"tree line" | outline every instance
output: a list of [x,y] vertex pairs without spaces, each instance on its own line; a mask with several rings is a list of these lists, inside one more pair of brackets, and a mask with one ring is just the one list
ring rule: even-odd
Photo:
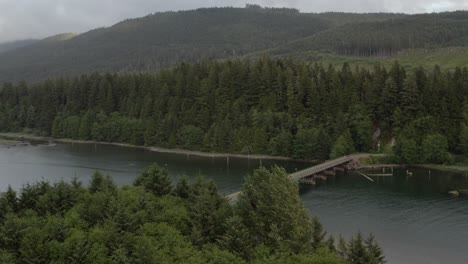
[[139,74],[133,73],[84,75],[74,78],[60,78],[33,84],[19,83],[5,83],[0,91],[0,131],[27,131],[54,137],[124,143],[195,150],[252,154],[266,154],[304,159],[324,160],[356,152],[376,151],[379,140],[383,143],[394,141],[398,160],[404,162],[449,162],[448,152],[468,154],[468,70],[458,68],[452,71],[441,71],[437,66],[430,72],[417,68],[406,70],[396,62],[389,70],[379,65],[372,69],[352,68],[346,63],[341,69],[289,59],[275,59],[263,57],[255,60],[206,61],[194,64],[184,64],[155,73]]
[[421,14],[409,16],[395,17],[389,17],[380,21],[378,19],[357,23],[348,23],[325,31],[321,31],[309,37],[280,46],[272,52],[284,55],[293,52],[322,51],[347,56],[378,57],[388,57],[398,55],[401,51],[411,49],[435,49],[449,47],[467,46],[466,37],[468,33],[467,11],[452,12],[427,14]]
[[326,234],[317,218],[312,219],[300,200],[297,188],[289,179],[285,170],[274,166],[271,170],[260,168],[248,177],[237,204],[231,204],[219,194],[215,183],[200,178],[190,183],[184,177],[173,186],[166,170],[155,164],[146,169],[130,186],[117,187],[109,176],[96,172],[87,187],[77,180],[73,180],[69,183],[61,181],[53,184],[44,181],[26,185],[17,192],[10,188],[0,194],[0,263],[7,263],[182,263],[321,263],[378,264],[385,263],[383,251],[371,234],[366,240],[360,233],[346,241],[340,236],[338,242]]

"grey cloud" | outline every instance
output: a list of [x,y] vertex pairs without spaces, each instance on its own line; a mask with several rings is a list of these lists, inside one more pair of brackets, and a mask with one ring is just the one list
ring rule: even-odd
[[259,4],[263,6],[282,7],[293,7],[305,12],[341,11],[346,12],[396,12],[413,13],[468,9],[468,2],[463,0],[346,0],[229,0],[0,0],[0,42],[29,38],[40,38],[66,32],[75,32],[80,33],[98,27],[109,26],[126,18],[137,17],[160,11],[193,9],[200,7],[223,6],[243,6],[247,3]]

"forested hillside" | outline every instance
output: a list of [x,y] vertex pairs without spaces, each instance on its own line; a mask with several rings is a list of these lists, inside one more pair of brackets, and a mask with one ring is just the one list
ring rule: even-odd
[[247,8],[212,8],[187,11],[158,13],[140,18],[127,20],[108,28],[101,28],[80,35],[67,41],[43,42],[29,47],[0,55],[0,80],[42,79],[49,76],[68,75],[97,71],[117,71],[155,70],[182,62],[188,63],[210,58],[223,58],[242,55],[250,52],[271,48],[288,41],[310,35],[329,27],[329,22],[306,14],[302,14],[293,9],[268,9],[256,7]]
[[468,36],[468,13],[463,11],[437,14],[411,15],[378,13],[372,14],[326,13],[301,13],[296,9],[276,8],[264,8],[249,4],[246,8],[206,8],[187,11],[156,13],[140,18],[126,20],[107,28],[100,28],[72,37],[47,39],[31,45],[0,54],[0,81],[35,81],[57,76],[77,76],[82,73],[103,72],[150,72],[182,63],[191,63],[209,59],[237,58],[242,56],[257,57],[266,53],[275,56],[283,56],[296,55],[301,58],[303,53],[315,52],[339,55],[372,57],[393,56],[404,50],[411,49],[430,49],[466,45]]
[[396,152],[404,162],[427,162],[442,163],[450,160],[449,151],[468,154],[468,70],[458,68],[453,71],[441,71],[438,67],[431,71],[418,68],[407,71],[397,63],[388,69],[378,66],[371,70],[352,69],[346,63],[341,69],[291,60],[273,59],[266,57],[255,61],[245,60],[207,61],[190,65],[185,64],[153,74],[92,74],[75,78],[51,80],[32,85],[21,83],[17,85],[5,84],[0,93],[0,131],[21,131],[25,129],[59,138],[68,138],[112,142],[123,142],[132,144],[208,151],[267,154],[307,159],[324,159],[341,156],[356,151],[370,151],[375,147],[376,139],[372,139],[372,132],[379,129],[383,132],[379,139],[385,141],[397,137]]
[[[389,68],[396,62],[402,65],[406,70],[411,70],[416,67],[421,67],[428,71],[432,71],[437,66],[444,70],[454,70],[457,68],[465,68],[468,64],[468,47],[446,47],[448,48],[426,49],[412,49],[399,52],[398,55],[386,57],[373,57],[345,55],[339,55],[332,53],[327,53],[312,51],[290,53],[285,57],[296,59],[298,59],[313,63],[320,63],[324,65],[330,65],[338,69],[345,63],[348,63],[352,68],[359,67],[367,69],[371,69],[378,65]],[[256,58],[258,55],[252,57]]]
[[0,43],[0,53],[7,52],[5,51],[13,50],[30,45],[36,42],[37,42],[37,40],[29,39],[27,40],[16,41],[10,42]]
[[358,23],[347,23],[338,27],[327,30],[300,40],[296,40],[272,50],[270,54],[281,55],[287,55],[291,53],[297,53],[311,51],[318,51],[345,55],[370,57],[374,56],[383,57],[393,56],[406,49],[430,49],[448,47],[466,46],[468,43],[468,12],[463,11],[443,13],[415,15],[388,19],[381,21],[373,21]]

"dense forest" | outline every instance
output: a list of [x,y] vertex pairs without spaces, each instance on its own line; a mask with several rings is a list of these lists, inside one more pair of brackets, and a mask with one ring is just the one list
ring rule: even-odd
[[322,65],[265,57],[254,61],[246,60],[206,61],[190,65],[184,64],[152,74],[92,74],[75,78],[50,80],[32,85],[5,83],[0,91],[0,131],[27,131],[54,137],[111,142],[122,142],[131,144],[206,151],[252,154],[266,154],[304,159],[323,160],[356,152],[376,151],[378,142],[385,143],[395,142],[396,162],[416,163],[420,162],[443,163],[452,161],[448,152],[468,154],[468,72],[467,68],[442,72],[437,66],[431,73],[419,68],[408,71],[396,63],[389,69],[377,66],[372,70],[352,68],[346,64],[340,70]]
[[346,241],[340,236],[336,243],[333,237],[326,234],[317,218],[311,219],[309,213],[304,207],[298,193],[297,186],[288,179],[286,171],[277,167],[270,169],[260,168],[247,178],[237,204],[230,205],[218,192],[215,183],[201,179],[190,184],[185,178],[173,186],[166,170],[155,164],[146,169],[134,182],[132,186],[117,187],[109,176],[105,176],[97,172],[92,178],[87,189],[74,179],[71,183],[59,182],[53,184],[42,182],[25,186],[17,193],[10,188],[0,195],[0,262],[9,264],[22,263],[46,264],[51,263],[201,263],[279,263],[337,264],[341,263],[358,264],[378,264],[385,263],[383,252],[371,234],[366,240],[360,233]]
[[0,54],[0,81],[11,80],[32,80],[43,79],[49,76],[74,75],[96,71],[106,71],[110,72],[155,70],[183,62],[188,63],[211,58],[222,58],[239,56],[251,52],[271,48],[290,40],[307,36],[328,28],[329,22],[291,9],[260,8],[255,6],[244,8],[205,8],[188,11],[156,13],[145,17],[125,20],[111,27],[98,29],[66,39],[53,37],[23,48]]
[[31,81],[44,80],[50,77],[76,76],[80,74],[90,74],[96,71],[103,72],[152,72],[182,63],[191,63],[211,59],[239,58],[244,56],[257,57],[266,53],[272,56],[288,56],[299,53],[317,52],[327,54],[372,57],[392,56],[409,49],[434,49],[458,46],[466,46],[468,42],[468,11],[414,15],[380,13],[372,14],[328,13],[302,13],[295,9],[279,8],[265,8],[250,4],[246,8],[204,8],[186,11],[156,13],[140,18],[128,19],[110,27],[97,29],[77,35],[67,34],[52,37],[15,49],[0,53],[0,81]]
[[412,49],[434,49],[448,47],[456,47],[465,46],[468,42],[468,12],[464,11],[453,12],[430,14],[423,14],[403,17],[396,19],[389,19],[381,21],[372,21],[357,23],[349,23],[313,35],[281,46],[270,52],[271,54],[282,55],[287,55],[293,52],[297,53],[299,52],[316,51],[329,52],[345,56],[384,57],[394,56],[403,50]]

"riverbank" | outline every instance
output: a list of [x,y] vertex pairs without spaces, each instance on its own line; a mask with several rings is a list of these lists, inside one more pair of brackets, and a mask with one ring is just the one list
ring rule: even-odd
[[415,165],[412,165],[413,167],[430,169],[446,171],[459,172],[463,173],[468,174],[468,166],[467,164],[449,165],[428,164],[427,164],[419,164]]
[[361,165],[361,169],[372,169],[395,168],[404,168],[409,167],[422,168],[432,170],[446,171],[450,172],[463,173],[468,174],[468,164],[462,163],[462,162],[451,165],[441,164],[394,164],[388,163],[388,157],[392,157],[389,155],[384,156],[374,156],[370,159],[366,158],[360,160]]
[[311,163],[316,163],[319,161],[313,160],[309,160],[295,159],[287,157],[254,154],[250,155],[240,154],[207,152],[186,150],[182,149],[172,149],[148,146],[141,146],[124,143],[83,140],[65,139],[57,139],[49,137],[38,136],[30,134],[18,133],[0,133],[0,137],[10,140],[21,141],[26,141],[30,140],[72,144],[74,143],[79,144],[90,144],[109,145],[122,147],[142,149],[154,152],[172,154],[192,156],[216,158],[238,158],[243,159],[266,160],[291,161],[295,161]]
[[0,146],[10,147],[17,146],[21,146],[25,144],[24,142],[17,140],[8,139],[4,139],[0,138]]

